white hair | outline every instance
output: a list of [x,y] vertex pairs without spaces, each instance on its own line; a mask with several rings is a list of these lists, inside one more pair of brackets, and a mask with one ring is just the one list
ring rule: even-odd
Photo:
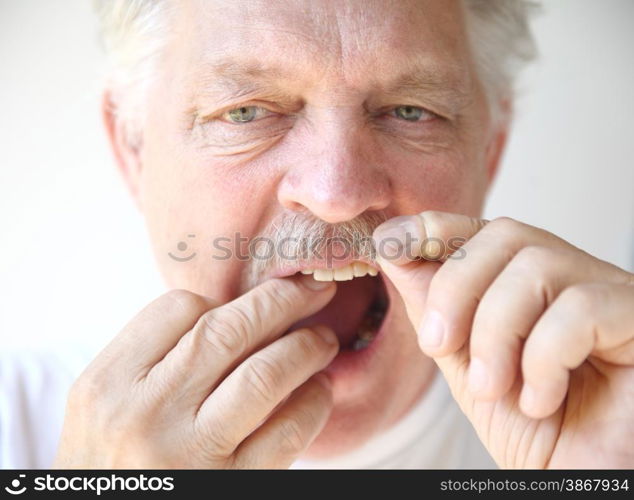
[[93,0],[100,24],[101,39],[105,53],[107,66],[105,84],[110,93],[110,99],[128,141],[135,146],[139,143],[146,113],[146,99],[149,87],[157,75],[157,62],[162,49],[169,39],[169,8],[174,5],[174,1],[164,0]]
[[529,24],[531,14],[537,10],[537,4],[528,0],[463,0],[465,5],[467,32],[480,80],[482,80],[494,121],[506,119],[500,105],[505,100],[511,100],[514,96],[514,83],[519,72],[525,65],[536,57],[537,52],[535,42]]
[[[134,144],[138,141],[144,124],[145,108],[148,87],[157,75],[156,65],[161,49],[168,40],[169,9],[174,6],[174,2],[167,0],[94,0],[101,27],[102,39],[108,62],[106,86],[110,89],[112,101],[129,140]],[[480,78],[483,83],[494,121],[503,118],[499,105],[504,100],[512,99],[515,76],[524,65],[535,57],[536,51],[529,25],[529,18],[535,4],[529,0],[462,0],[465,6],[467,31]]]

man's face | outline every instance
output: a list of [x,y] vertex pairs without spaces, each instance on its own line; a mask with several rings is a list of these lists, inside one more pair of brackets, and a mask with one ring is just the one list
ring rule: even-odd
[[[270,233],[272,221],[295,214],[334,225],[377,215],[383,218],[435,209],[478,215],[495,161],[492,154],[493,135],[481,83],[476,76],[466,38],[461,1],[403,0],[396,2],[378,0],[350,1],[182,0],[175,11],[171,26],[176,32],[166,48],[150,98],[149,116],[140,152],[139,199],[161,269],[171,287],[188,289],[225,303],[255,284],[246,278],[254,261],[211,258],[226,253],[213,250],[213,238],[255,237]],[[366,350],[344,352],[330,369],[336,410],[312,450],[315,455],[346,450],[397,420],[421,394],[433,365],[420,351],[402,303],[389,283],[385,283],[390,304],[379,334]],[[331,308],[318,319],[339,328],[357,328],[383,277],[340,282]],[[187,242],[183,258],[196,252],[196,257],[181,263],[168,254],[180,256],[177,243]],[[267,275],[284,275],[282,269],[272,267]]]

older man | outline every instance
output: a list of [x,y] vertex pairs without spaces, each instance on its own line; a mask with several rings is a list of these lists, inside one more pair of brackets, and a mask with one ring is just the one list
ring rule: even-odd
[[[118,0],[101,2],[100,13],[113,70],[104,97],[105,122],[118,163],[147,223],[160,269],[172,290],[142,310],[80,376],[71,392],[56,462],[57,467],[486,467],[495,463],[502,467],[633,467],[634,455],[634,276],[595,258],[547,232],[504,217],[487,223],[478,219],[508,134],[513,70],[532,55],[525,3],[519,0],[405,1]],[[272,254],[262,257],[263,243],[271,244]]]

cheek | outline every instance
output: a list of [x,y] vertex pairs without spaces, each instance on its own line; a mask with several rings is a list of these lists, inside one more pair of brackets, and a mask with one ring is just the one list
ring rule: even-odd
[[[220,302],[225,302],[237,296],[244,261],[237,258],[235,243],[237,234],[249,238],[256,233],[265,209],[262,205],[261,186],[253,182],[252,176],[236,175],[201,154],[191,152],[181,153],[182,148],[168,139],[169,133],[150,141],[151,134],[144,143],[144,165],[142,174],[143,208],[156,260],[169,288],[183,288],[211,297]],[[173,259],[168,253],[177,254],[178,243],[188,241],[188,250],[196,251],[196,257],[189,261],[181,262]],[[185,239],[194,233],[195,238]]]
[[395,212],[405,214],[418,213],[429,209],[477,215],[481,212],[486,190],[486,176],[475,153],[466,153],[464,149],[457,148],[427,155],[411,155],[401,156],[393,165],[394,171],[399,173],[392,176]]

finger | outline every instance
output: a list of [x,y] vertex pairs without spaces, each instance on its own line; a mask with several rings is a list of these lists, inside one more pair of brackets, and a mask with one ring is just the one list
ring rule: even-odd
[[217,449],[229,456],[235,449],[282,400],[314,374],[327,366],[335,356],[338,350],[338,344],[336,336],[332,330],[323,326],[318,326],[312,329],[301,329],[293,332],[270,344],[248,358],[219,385],[216,389],[203,403],[196,417],[196,425],[203,436]]
[[99,364],[126,375],[132,379],[137,379],[147,374],[150,369],[170,351],[182,336],[194,326],[201,315],[217,305],[212,299],[184,290],[172,290],[153,301],[136,315],[105,348],[92,364],[94,369]]
[[471,237],[462,247],[451,254],[434,274],[427,261],[409,262],[403,265],[394,260],[379,260],[383,272],[397,288],[408,308],[408,314],[414,326],[419,332],[419,340],[423,351],[434,357],[456,397],[464,398],[465,409],[474,398],[468,388],[469,347],[466,341],[470,333],[477,306],[488,287],[518,251],[525,246],[539,244],[551,248],[575,249],[570,245],[548,232],[505,218],[496,219],[479,228],[477,224],[467,218],[460,225],[461,215],[456,218],[437,216],[434,221],[446,220],[448,226],[458,229],[438,230],[434,233],[425,229],[425,233],[413,234],[420,240],[438,233],[442,236],[441,240],[448,241],[449,235],[459,235],[462,230],[462,237]]
[[533,418],[544,418],[554,413],[561,404],[567,392],[570,371],[578,367],[591,355],[614,364],[634,365],[634,286],[605,284],[578,285],[567,288],[539,320],[527,339],[522,356],[522,371],[524,383],[520,397],[520,407],[525,414]]
[[207,312],[154,369],[148,377],[149,381],[161,384],[164,394],[170,394],[173,388],[186,395],[181,401],[187,401],[196,409],[223,378],[251,353],[280,336],[295,322],[318,311],[330,301],[336,289],[332,282],[317,282],[310,276],[298,276],[291,278],[269,280],[231,302]]
[[423,312],[430,284],[435,274],[442,265],[438,262],[424,261],[416,262],[412,262],[406,265],[397,266],[388,261],[381,261],[380,265],[383,276],[392,282],[403,300],[406,308],[408,317],[412,323],[415,329],[418,329]]
[[[492,221],[473,234],[479,225],[472,219],[464,216],[434,215],[432,229],[426,229],[426,235],[446,240],[459,230],[463,231],[461,237],[472,236],[460,249],[447,259],[431,281],[426,302],[414,297],[409,300],[418,302],[417,315],[410,318],[418,330],[421,349],[430,356],[443,356],[456,351],[464,344],[470,332],[476,308],[486,290],[519,249],[531,242],[549,247],[571,247],[566,242],[545,231],[505,218]],[[393,268],[402,266],[385,266],[381,260],[381,267],[398,289],[407,287],[411,278],[403,273],[395,273]],[[446,219],[448,225],[445,229],[439,225]]]
[[463,244],[483,228],[488,221],[459,214],[436,211],[426,211],[416,215],[395,217],[378,226],[373,233],[373,237],[378,258],[396,265],[404,265],[411,261],[421,258],[429,260],[444,260],[454,253]]
[[236,451],[234,462],[235,467],[240,469],[257,468],[288,468],[310,445],[324,427],[331,412],[333,403],[330,383],[328,377],[324,374],[317,374],[297,389],[283,405],[263,424],[240,445]]
[[[395,265],[388,261],[381,261],[380,266],[385,275],[396,287],[406,307],[408,316],[414,327],[420,324],[430,285],[435,275],[441,267],[441,263],[429,261],[411,262],[405,265]],[[460,395],[468,393],[466,385],[466,376],[469,359],[468,354],[468,345],[449,356],[435,358],[436,363],[449,383],[453,396],[462,404]],[[434,317],[429,319],[433,321]]]
[[524,248],[518,252],[485,292],[477,307],[469,340],[471,360],[469,374],[470,389],[478,398],[497,399],[509,390],[519,372],[520,353],[525,339],[541,315],[563,289],[575,283],[603,280],[607,278],[601,262],[583,252],[534,246]]
[[430,280],[439,267],[439,263],[429,261],[439,261],[448,253],[453,253],[451,249],[460,245],[479,231],[486,222],[463,215],[434,211],[426,211],[416,215],[395,217],[378,226],[373,233],[374,246],[377,252],[377,261],[385,275],[395,285],[406,305],[409,318],[417,330],[420,325]]
[[442,356],[456,351],[465,344],[471,332],[476,310],[486,291],[497,277],[520,250],[528,245],[538,245],[548,248],[572,248],[566,242],[543,230],[506,218],[493,220],[461,247],[462,259],[452,258],[446,261],[431,282],[422,325],[419,334],[420,344],[426,353],[433,356]]

